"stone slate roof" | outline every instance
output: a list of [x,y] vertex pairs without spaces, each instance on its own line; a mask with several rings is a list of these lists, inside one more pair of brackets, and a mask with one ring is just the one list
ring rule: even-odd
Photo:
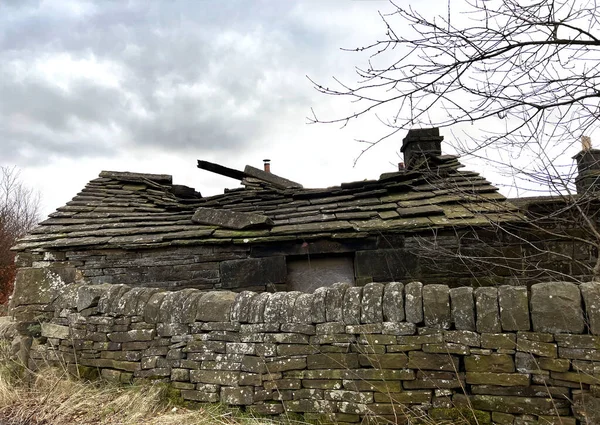
[[193,189],[172,184],[171,176],[117,172],[102,172],[99,178],[93,180],[65,206],[60,208],[18,243],[14,250],[90,249],[119,248],[131,249],[181,245],[222,243],[263,243],[297,239],[302,240],[321,238],[357,238],[384,233],[411,232],[434,228],[486,226],[492,223],[521,221],[522,217],[498,190],[477,173],[459,170],[462,166],[453,155],[431,156],[428,169],[405,171],[384,174],[377,180],[364,180],[322,189],[305,189],[296,184],[283,185],[261,179],[260,172],[241,175],[244,187],[228,190],[223,194],[204,198]]

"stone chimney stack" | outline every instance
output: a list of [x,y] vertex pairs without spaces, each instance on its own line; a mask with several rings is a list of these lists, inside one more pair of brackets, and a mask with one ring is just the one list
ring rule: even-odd
[[427,155],[441,155],[441,142],[444,137],[439,135],[439,128],[430,128],[428,129],[411,129],[403,140],[403,144],[401,150],[404,154],[404,163],[407,170],[422,168],[426,168],[428,164]]
[[572,158],[577,161],[578,171],[578,175],[575,181],[578,194],[583,194],[589,192],[595,192],[600,191],[600,150],[592,148],[591,138],[587,136],[582,136],[581,140],[582,144],[582,150]]

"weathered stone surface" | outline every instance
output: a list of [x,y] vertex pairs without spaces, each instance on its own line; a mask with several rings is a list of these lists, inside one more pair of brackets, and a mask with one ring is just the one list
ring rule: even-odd
[[282,317],[284,309],[288,308],[284,301],[287,295],[287,292],[277,292],[271,295],[271,296],[265,305],[264,314],[264,321],[268,323],[284,323]]
[[515,372],[515,363],[512,356],[503,354],[493,354],[489,355],[472,355],[464,357],[465,370],[468,372],[480,372],[503,373],[510,373]]
[[458,371],[458,358],[452,355],[436,354],[425,353],[417,351],[411,351],[409,354],[409,362],[407,367],[412,369],[425,370]]
[[220,271],[222,287],[226,289],[235,288],[243,288],[255,286],[267,286],[281,283],[285,283],[287,274],[285,257],[280,256],[274,257],[256,258],[222,261],[220,264]]
[[160,307],[162,302],[166,295],[166,292],[159,292],[152,295],[148,301],[145,307],[144,312],[144,320],[148,323],[158,323],[160,312]]
[[465,384],[464,373],[460,372],[421,370],[416,372],[416,379],[403,383],[404,389],[434,389],[438,390],[443,389],[464,388]]
[[308,369],[353,369],[359,367],[358,356],[357,354],[349,354],[329,353],[327,354],[319,354],[309,355],[307,358],[307,365]]
[[488,287],[481,287],[474,290],[476,309],[476,321],[477,331],[483,333],[498,333],[502,331],[500,321],[498,302],[498,291],[496,288]]
[[591,333],[595,335],[600,335],[600,282],[585,282],[579,286],[584,302],[588,326]]
[[313,302],[312,306],[311,317],[312,323],[322,323],[326,322],[326,297],[327,287],[320,287],[315,290],[313,294]]
[[233,229],[244,229],[253,227],[268,226],[272,226],[273,222],[269,217],[259,214],[232,211],[224,209],[217,209],[201,207],[197,209],[192,217],[192,221],[196,223],[214,226],[218,226]]
[[583,333],[585,326],[583,316],[581,294],[578,286],[572,283],[564,282],[548,282],[546,283],[539,283],[532,286],[530,303],[531,315],[534,331],[538,332],[561,333]]
[[423,284],[419,282],[410,282],[404,287],[405,297],[405,305],[406,321],[417,324],[423,322],[424,318],[423,313],[423,299],[422,294]]
[[63,326],[51,323],[43,322],[41,325],[41,335],[44,337],[51,338],[64,339],[68,339],[70,335],[69,328],[68,326]]
[[530,328],[530,319],[528,293],[526,287],[520,287],[504,285],[498,289],[498,297],[501,321],[501,326],[503,331],[528,331]]
[[193,323],[196,319],[196,306],[190,306],[186,301],[190,298],[195,301],[201,292],[196,289],[191,289],[187,288],[180,291],[170,292],[162,300],[159,316],[159,321],[163,323]]
[[124,296],[124,294],[132,288],[130,286],[122,284],[113,284],[109,286],[108,291],[104,292],[98,301],[98,311],[101,313],[105,313],[114,312],[114,308],[119,299]]
[[359,361],[361,366],[373,367],[377,369],[402,369],[407,367],[408,363],[408,355],[401,353],[391,353],[387,354],[361,354],[359,357]]
[[253,402],[253,396],[254,392],[252,387],[241,387],[237,388],[229,387],[221,387],[221,402],[232,405],[251,405]]
[[285,189],[292,188],[301,189],[303,186],[300,184],[287,179],[281,177],[269,172],[266,172],[260,169],[248,165],[245,166],[244,173],[249,176],[267,182],[277,187]]
[[325,297],[326,305],[326,320],[329,322],[341,322],[343,319],[343,312],[342,308],[343,304],[343,298],[346,291],[351,285],[347,283],[337,283],[328,288],[327,288]]
[[474,331],[476,330],[475,319],[475,303],[473,293],[473,288],[469,287],[462,287],[458,288],[452,288],[449,292],[451,300],[451,307],[452,321],[454,322],[456,330],[463,330]]
[[416,326],[414,323],[406,322],[400,322],[402,323],[394,322],[383,322],[381,333],[391,335],[413,335],[416,331]]
[[264,314],[265,308],[272,294],[267,292],[263,292],[258,294],[252,298],[247,309],[247,321],[250,323],[264,323]]
[[361,323],[378,323],[383,321],[383,317],[382,304],[384,285],[380,283],[369,283],[363,287],[361,306]]
[[137,298],[137,303],[135,309],[135,315],[143,317],[146,306],[151,297],[155,294],[162,291],[157,288],[147,288],[143,287]]
[[298,291],[289,291],[284,293],[287,294],[282,301],[282,307],[280,310],[280,317],[281,323],[294,323],[293,317],[295,304],[297,299],[302,293]]
[[208,393],[203,391],[189,390],[181,390],[181,395],[183,399],[188,400],[194,401],[203,402],[215,403],[219,401],[219,393]]
[[[505,413],[547,415],[568,415],[568,408],[569,402],[566,400],[560,400],[549,398],[540,398],[506,396],[480,395],[469,397],[471,405],[476,409],[495,411]],[[453,400],[457,403],[460,398],[464,400],[464,396],[462,397],[454,396]]]
[[303,324],[312,324],[312,318],[311,314],[313,302],[314,294],[300,294],[296,299],[294,306],[293,314],[292,319],[294,323]]
[[481,344],[482,348],[501,349],[507,349],[511,350],[516,348],[516,335],[508,333],[502,334],[483,333],[481,336]]
[[425,325],[429,327],[441,329],[449,329],[451,324],[450,300],[449,295],[449,288],[445,285],[432,284],[430,285],[425,285],[422,290],[423,304],[423,310]]
[[81,311],[88,308],[97,306],[100,298],[109,290],[110,286],[109,284],[103,284],[101,285],[85,285],[78,288],[76,300],[76,305],[77,311]]
[[399,282],[392,282],[385,285],[382,304],[384,320],[388,322],[403,322],[405,318],[404,305],[404,285]]
[[190,370],[190,381],[193,383],[211,384],[226,385],[230,385],[238,381],[240,375],[240,371],[225,371],[203,370]]
[[12,297],[11,304],[15,307],[22,305],[35,304],[49,304],[57,298],[63,288],[68,285],[75,282],[78,276],[75,268],[69,267],[50,267],[46,268],[21,268],[17,270],[15,281],[15,288]]
[[361,307],[362,299],[362,287],[351,287],[345,291],[343,300],[342,305],[342,314],[344,323],[351,325],[355,325],[360,324]]
[[455,330],[453,331],[448,331],[444,332],[444,341],[454,343],[466,345],[473,347],[480,347],[481,343],[481,339],[480,334],[471,331],[463,330]]
[[247,291],[243,291],[235,295],[234,301],[230,308],[230,320],[238,322],[248,323],[249,317],[250,307],[253,303],[254,298],[258,296],[255,292]]
[[517,337],[516,349],[521,352],[534,354],[538,356],[547,357],[557,357],[557,348],[556,344],[529,340],[519,337]]
[[518,373],[505,373],[483,372],[466,372],[466,383],[473,385],[493,385],[513,387],[516,386],[528,386],[530,382],[529,376]]

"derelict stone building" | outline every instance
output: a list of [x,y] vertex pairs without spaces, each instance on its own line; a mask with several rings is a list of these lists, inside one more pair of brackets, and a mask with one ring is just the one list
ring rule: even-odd
[[[526,215],[549,206],[556,209],[556,199],[518,200],[519,209],[479,174],[464,170],[456,157],[442,154],[439,129],[411,130],[403,141],[406,168],[382,175],[378,180],[358,181],[324,189],[305,189],[299,184],[248,165],[243,172],[200,160],[197,167],[241,180],[243,186],[206,199],[192,188],[172,184],[172,176],[105,171],[16,245],[19,270],[12,304],[14,309],[44,303],[43,294],[51,295],[55,286],[74,282],[111,283],[179,289],[184,288],[269,291],[290,290],[310,291],[339,281],[361,286],[368,282],[420,280],[424,283],[444,283],[453,286],[477,286],[528,283],[566,276],[573,280],[590,274],[596,258],[593,245],[556,235],[556,223],[551,234],[539,226],[531,226]],[[591,173],[589,161],[593,152],[579,157],[585,159],[583,177]]]
[[16,246],[18,271],[11,305],[12,323],[0,327],[0,337],[9,335],[21,361],[33,369],[42,364],[59,364],[78,375],[125,383],[148,379],[167,382],[183,400],[238,405],[263,415],[304,414],[306,419],[343,423],[407,423],[412,411],[438,419],[458,419],[471,414],[479,424],[597,424],[600,346],[600,283],[590,281],[598,254],[596,184],[600,151],[586,149],[578,157],[577,196],[508,200],[479,174],[462,170],[457,158],[442,154],[438,129],[410,131],[404,141],[405,167],[374,180],[349,183],[325,189],[309,189],[268,172],[248,166],[241,171],[199,160],[198,167],[240,180],[244,187],[206,198],[190,188],[173,185],[170,176],[105,171]]

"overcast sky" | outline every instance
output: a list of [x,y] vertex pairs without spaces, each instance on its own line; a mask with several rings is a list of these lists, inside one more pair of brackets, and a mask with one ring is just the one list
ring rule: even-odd
[[[173,174],[175,183],[193,186],[205,196],[222,192],[224,187],[235,187],[240,183],[196,168],[196,159],[204,159],[242,170],[245,164],[261,167],[263,158],[271,158],[273,172],[313,188],[376,177],[395,168],[402,136],[379,146],[353,166],[363,146],[353,139],[373,138],[382,128],[366,119],[342,129],[334,125],[306,125],[312,107],[322,117],[340,115],[353,109],[346,99],[333,98],[317,93],[306,76],[328,85],[334,75],[346,81],[356,81],[353,67],[365,64],[364,54],[341,51],[341,47],[354,48],[384,37],[385,30],[378,13],[394,10],[387,1],[314,0],[250,0],[131,1],[111,0],[83,1],[71,0],[0,0],[0,145],[2,149],[1,165],[20,167],[24,181],[42,191],[44,216],[71,199],[87,182],[106,170]],[[420,0],[413,6],[427,14],[443,13],[447,0]],[[396,4],[408,6],[408,1],[401,0]]]

